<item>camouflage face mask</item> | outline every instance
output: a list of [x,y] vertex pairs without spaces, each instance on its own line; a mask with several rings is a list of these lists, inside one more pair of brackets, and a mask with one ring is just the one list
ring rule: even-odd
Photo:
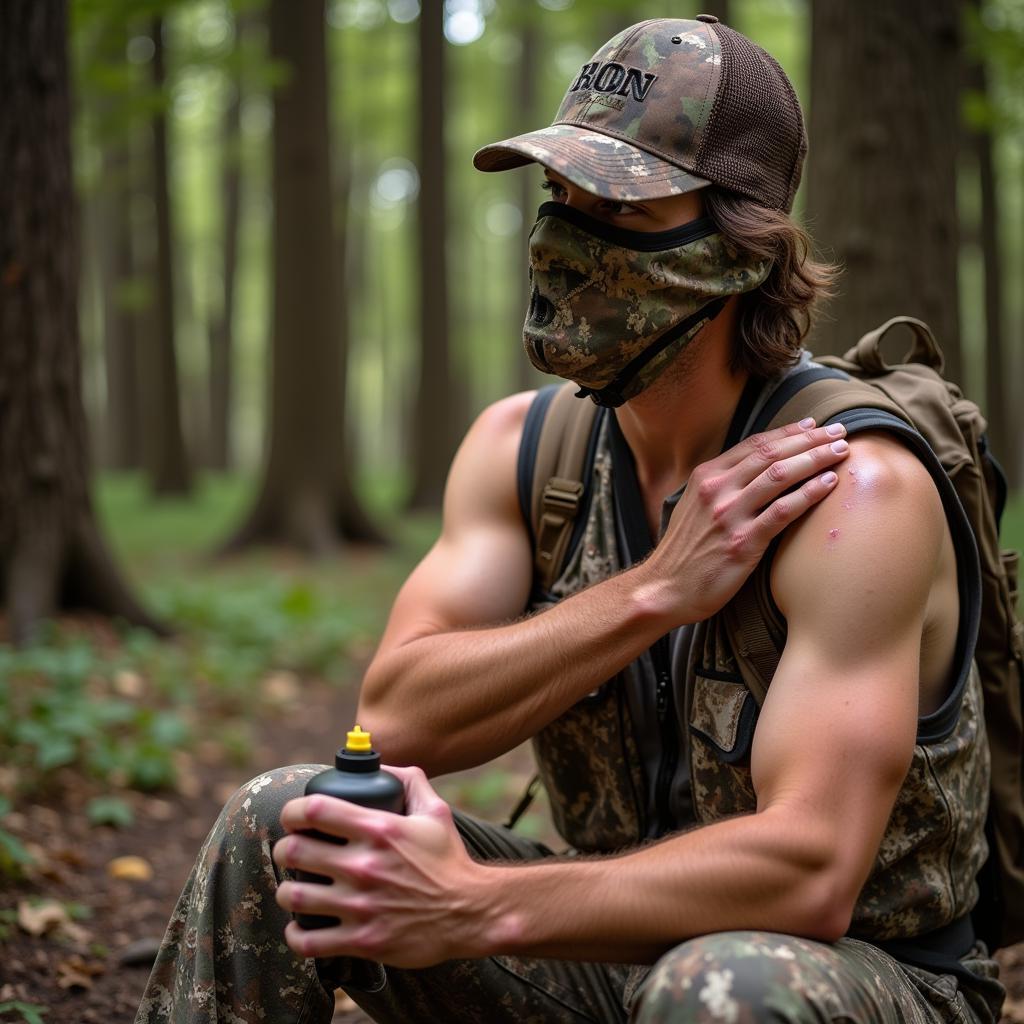
[[619,406],[647,388],[706,324],[720,312],[728,296],[752,290],[766,279],[771,261],[743,258],[728,247],[710,219],[703,217],[665,232],[637,232],[610,225],[563,203],[543,203],[530,238],[531,299],[524,328],[524,345],[532,363],[539,369],[574,381],[582,387],[577,397],[590,396],[598,405]]

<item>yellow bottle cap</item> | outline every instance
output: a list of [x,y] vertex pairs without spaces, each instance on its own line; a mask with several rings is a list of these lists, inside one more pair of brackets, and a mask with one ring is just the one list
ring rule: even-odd
[[347,733],[346,750],[352,752],[367,752],[371,751],[371,734],[362,730],[360,726],[356,724],[353,730]]

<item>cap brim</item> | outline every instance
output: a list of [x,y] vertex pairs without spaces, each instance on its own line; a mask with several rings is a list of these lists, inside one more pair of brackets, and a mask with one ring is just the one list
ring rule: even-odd
[[565,124],[555,125],[483,147],[474,155],[473,162],[476,169],[489,172],[505,170],[535,162],[553,170],[579,187],[604,198],[622,202],[637,202],[686,193],[707,186],[710,182],[617,137],[597,132],[591,128]]

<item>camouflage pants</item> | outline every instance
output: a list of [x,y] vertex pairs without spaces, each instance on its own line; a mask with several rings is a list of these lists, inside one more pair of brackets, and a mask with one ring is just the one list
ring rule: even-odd
[[[356,960],[301,960],[281,938],[288,916],[273,898],[282,874],[271,858],[272,845],[282,833],[279,821],[282,804],[303,792],[306,781],[323,766],[299,765],[270,772],[247,783],[227,803],[201,849],[172,916],[135,1024],[306,1024],[331,1022],[334,987],[343,987],[373,1019],[384,1024],[577,1024],[581,1022],[721,1022],[727,1024],[754,1022],[947,1022],[995,1024],[1003,992],[994,965],[981,948],[967,964],[979,982],[962,988],[953,975],[935,975],[897,962],[875,947],[849,938],[830,945],[766,932],[722,932],[687,941],[666,954],[653,968],[498,956],[476,961],[451,961],[423,970],[396,970]],[[459,814],[456,819],[467,848],[479,859],[533,859],[551,854],[543,845]]]

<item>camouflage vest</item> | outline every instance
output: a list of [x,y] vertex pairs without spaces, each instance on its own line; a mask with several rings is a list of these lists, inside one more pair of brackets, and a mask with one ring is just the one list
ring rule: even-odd
[[[977,669],[961,647],[960,664],[952,690],[940,710],[921,719],[911,767],[901,788],[877,858],[855,908],[850,935],[876,941],[923,935],[967,915],[977,899],[976,876],[988,853],[984,835],[989,779],[989,762]],[[672,680],[677,727],[673,737],[688,767],[692,811],[687,819],[674,821],[664,831],[680,830],[757,810],[750,768],[750,749],[759,710],[769,684],[743,651],[733,650],[726,620],[756,601],[765,621],[784,639],[786,626],[769,595],[769,561],[766,557],[731,604],[710,619],[694,626],[685,669]],[[611,852],[635,845],[651,834],[645,816],[647,788],[653,783],[642,769],[641,746],[662,743],[662,734],[638,729],[631,715],[630,686],[656,686],[650,662],[642,658],[564,713],[534,737],[535,754],[558,831],[572,847],[585,852]],[[589,502],[582,530],[550,592],[534,597],[533,606],[537,610],[612,575],[628,564],[621,551],[609,415],[605,413],[596,435]]]

